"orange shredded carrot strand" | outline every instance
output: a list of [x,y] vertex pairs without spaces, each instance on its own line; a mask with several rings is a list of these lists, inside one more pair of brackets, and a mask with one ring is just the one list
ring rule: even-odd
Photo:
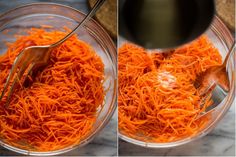
[[193,84],[199,74],[200,74],[210,67],[221,64],[221,57],[218,51],[208,40],[206,36],[202,36],[194,42],[182,47],[166,53],[160,53],[156,52],[148,53],[145,49],[130,43],[125,43],[119,48],[118,61],[118,69],[119,91],[118,96],[119,130],[121,133],[130,137],[145,141],[154,142],[171,142],[188,137],[193,136],[206,126],[209,121],[209,117],[204,117],[198,120],[195,119],[199,113],[203,111],[207,105],[211,104],[210,98],[202,108],[200,104],[201,100],[198,89],[195,88]]
[[[104,74],[104,65],[100,57],[94,51],[91,46],[80,40],[74,35],[60,46],[51,52],[50,62],[45,69],[34,76],[34,79],[30,77],[28,81],[33,83],[29,87],[18,86],[12,97],[8,108],[3,107],[6,102],[6,95],[0,103],[0,138],[9,144],[24,149],[40,151],[50,151],[64,148],[71,145],[77,144],[87,136],[91,132],[97,116],[99,107],[103,107],[103,103],[105,92],[103,88]],[[6,53],[0,56],[0,89],[3,89],[5,82],[15,58],[21,50],[28,46],[39,45],[46,45],[51,44],[64,37],[67,33],[57,31],[47,32],[42,29],[32,29],[27,36],[19,36],[15,42],[10,44]],[[43,26],[48,28],[50,26]]]

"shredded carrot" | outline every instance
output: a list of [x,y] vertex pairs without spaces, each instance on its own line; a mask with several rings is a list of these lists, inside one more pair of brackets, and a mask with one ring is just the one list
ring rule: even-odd
[[209,115],[196,120],[196,118],[206,107],[212,103],[211,99],[209,97],[204,106],[201,106],[201,97],[198,90],[194,86],[194,82],[199,74],[200,74],[210,67],[221,64],[221,57],[218,51],[208,40],[206,36],[202,36],[194,42],[166,53],[162,53],[154,52],[148,53],[145,49],[130,43],[125,43],[119,48],[118,61],[119,93],[118,97],[119,123],[119,131],[124,135],[147,142],[171,142],[195,135],[209,123]]
[[[50,61],[46,68],[36,74],[33,78],[29,77],[30,86],[23,87],[19,86],[12,96],[10,103],[8,107],[4,107],[6,100],[6,94],[0,104],[0,139],[9,144],[24,149],[39,151],[49,151],[61,149],[73,145],[78,144],[93,131],[93,126],[96,120],[97,115],[104,102],[105,90],[103,89],[104,73],[104,65],[100,57],[94,51],[91,46],[80,40],[74,35],[60,46],[51,52]],[[19,36],[15,42],[10,44],[6,53],[0,56],[0,89],[3,89],[7,77],[12,66],[14,60],[21,50],[28,46],[37,45],[46,45],[51,44],[64,37],[67,33],[58,31],[47,32],[42,29],[32,29],[27,36]]]

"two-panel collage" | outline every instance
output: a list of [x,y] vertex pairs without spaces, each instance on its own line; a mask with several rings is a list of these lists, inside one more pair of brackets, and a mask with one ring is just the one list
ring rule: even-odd
[[235,43],[235,0],[0,0],[0,156],[102,156],[226,156],[235,156],[235,112],[236,66]]

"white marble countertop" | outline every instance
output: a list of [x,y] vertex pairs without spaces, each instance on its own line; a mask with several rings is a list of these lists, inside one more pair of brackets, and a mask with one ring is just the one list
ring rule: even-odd
[[214,130],[204,137],[197,140],[178,147],[170,148],[158,149],[146,148],[134,145],[126,142],[122,140],[119,140],[119,155],[122,156],[127,156],[125,155],[132,156],[235,156],[235,104],[235,100],[230,109]]

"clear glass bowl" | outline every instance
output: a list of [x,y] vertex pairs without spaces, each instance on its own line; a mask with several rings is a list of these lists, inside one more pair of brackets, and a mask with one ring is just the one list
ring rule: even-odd
[[[107,78],[104,85],[105,90],[109,88],[106,94],[104,102],[105,104],[97,118],[93,128],[88,136],[81,141],[79,145],[72,145],[69,147],[59,150],[44,152],[29,151],[18,148],[12,146],[7,144],[0,140],[0,145],[8,149],[22,154],[33,155],[54,155],[63,153],[82,146],[90,142],[107,123],[110,119],[113,114],[116,107],[117,78],[116,59],[116,47],[111,39],[105,30],[94,20],[91,20],[85,24],[86,25],[75,33],[78,34],[79,38],[92,46],[96,52],[101,58],[104,64],[105,68],[105,77]],[[67,6],[57,4],[49,3],[37,3],[19,7],[9,11],[4,14],[0,15],[0,54],[5,53],[7,48],[5,44],[7,42],[13,42],[16,40],[14,36],[15,34],[24,35],[31,28],[39,28],[43,25],[53,26],[53,28],[44,28],[49,31],[52,30],[56,30],[65,31],[63,27],[65,26],[68,28],[73,29],[86,15],[77,10]]]
[[[210,120],[208,125],[195,135],[191,137],[187,137],[187,138],[172,142],[166,143],[162,143],[146,142],[129,137],[125,135],[120,131],[119,132],[119,137],[124,140],[131,143],[145,147],[156,148],[165,148],[172,147],[184,144],[192,141],[204,136],[209,133],[212,129],[214,129],[219,122],[224,116],[227,112],[232,104],[235,98],[235,59],[236,61],[235,55],[235,51],[231,57],[227,67],[229,79],[230,81],[230,90],[228,94],[223,101],[219,105],[216,110],[212,112],[211,116],[211,120]],[[224,59],[229,50],[233,43],[233,39],[232,35],[228,29],[220,19],[216,16],[215,16],[214,20],[211,26],[205,33],[205,35],[207,35],[210,40],[219,51],[222,57],[222,59]],[[120,37],[119,41],[119,45],[123,44],[124,38],[123,41]]]

